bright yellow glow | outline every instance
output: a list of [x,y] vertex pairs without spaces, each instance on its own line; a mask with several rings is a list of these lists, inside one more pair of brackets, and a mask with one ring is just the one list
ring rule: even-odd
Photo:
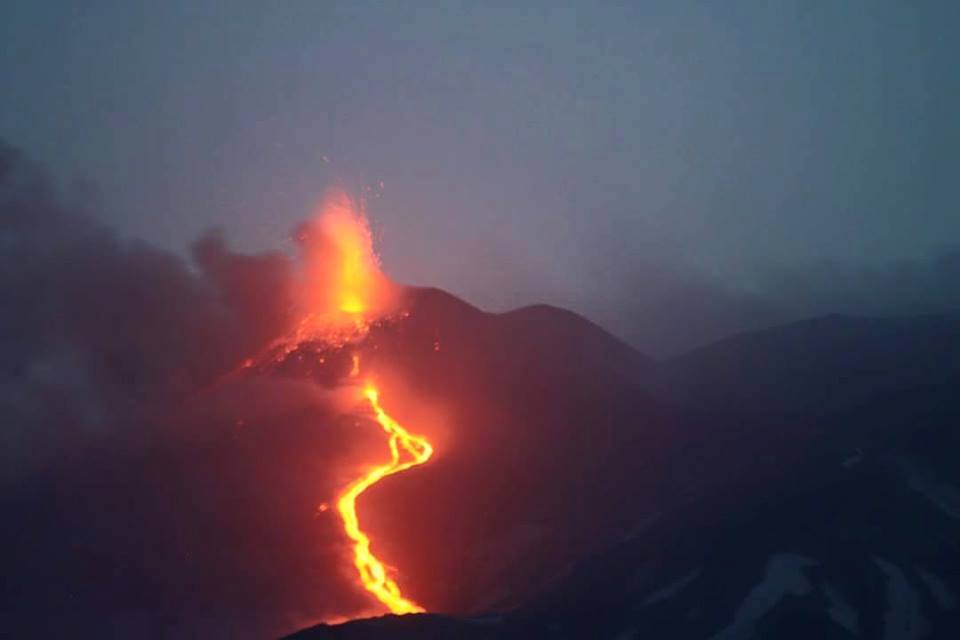
[[287,334],[274,341],[268,350],[278,362],[306,342],[319,341],[331,346],[342,346],[359,341],[368,332],[371,322],[387,317],[394,312],[397,299],[397,288],[381,271],[368,221],[360,204],[341,190],[333,189],[327,193],[314,215],[298,229],[296,236],[303,256],[302,286],[298,290],[296,306],[302,312],[298,321]]
[[[382,273],[374,250],[368,222],[360,205],[341,190],[333,190],[327,194],[316,215],[299,229],[296,237],[301,246],[304,260],[304,285],[297,303],[303,309],[299,322],[285,335],[274,341],[263,354],[278,363],[303,345],[321,341],[326,348],[346,348],[360,343],[368,333],[372,323],[396,313],[397,287]],[[426,438],[411,434],[381,407],[377,388],[368,382],[363,388],[363,397],[372,409],[376,420],[388,437],[390,461],[372,468],[348,485],[337,498],[336,505],[346,535],[352,543],[354,562],[362,586],[395,615],[425,611],[420,605],[403,596],[397,583],[383,563],[371,552],[371,538],[360,528],[356,502],[366,490],[384,478],[424,463],[433,455],[433,448]],[[354,353],[349,376],[358,380],[361,371],[359,356]],[[250,358],[242,368],[252,367],[256,362]],[[328,505],[318,505],[318,512],[327,511]]]
[[308,308],[315,314],[328,314],[338,312],[352,316],[368,315],[382,311],[387,301],[389,285],[381,272],[378,259],[374,251],[372,237],[367,219],[359,205],[342,191],[334,190],[328,192],[317,214],[302,230],[301,239],[307,251],[309,286]]
[[388,463],[375,467],[349,485],[337,499],[337,507],[347,536],[353,542],[354,562],[363,586],[395,614],[416,613],[425,611],[420,605],[403,596],[397,582],[389,576],[386,567],[370,550],[371,538],[360,528],[356,506],[357,498],[370,487],[386,477],[424,463],[432,456],[433,448],[426,438],[411,434],[385,411],[380,404],[378,390],[368,382],[363,393],[373,410],[377,421],[389,438],[388,442],[392,458]]

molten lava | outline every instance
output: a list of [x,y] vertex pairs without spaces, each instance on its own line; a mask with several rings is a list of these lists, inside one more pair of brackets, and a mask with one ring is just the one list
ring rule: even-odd
[[[305,274],[302,299],[302,319],[289,335],[275,342],[270,348],[271,358],[278,361],[307,343],[318,342],[327,347],[344,348],[360,342],[368,333],[371,322],[387,317],[395,309],[396,287],[380,270],[366,218],[347,195],[339,190],[328,194],[317,216],[300,228],[297,237],[304,252]],[[388,437],[388,444],[391,456],[389,462],[373,467],[347,486],[337,498],[336,505],[347,538],[352,542],[354,561],[362,586],[393,613],[401,614],[425,611],[420,605],[405,597],[383,563],[372,553],[370,537],[360,528],[356,502],[363,492],[384,478],[424,463],[432,456],[433,448],[426,438],[410,433],[381,407],[377,388],[368,381],[363,388],[363,397],[372,410],[376,420]],[[353,354],[350,375],[354,380],[360,376],[360,356]],[[322,504],[317,510],[327,510]]]
[[386,477],[424,463],[432,456],[433,448],[425,438],[410,433],[387,413],[380,404],[378,390],[369,382],[364,389],[364,395],[374,412],[377,421],[389,437],[390,461],[385,464],[375,467],[349,485],[338,498],[337,507],[347,535],[353,542],[354,562],[364,587],[395,614],[415,613],[425,611],[422,607],[402,595],[396,581],[389,576],[382,562],[371,552],[369,536],[360,529],[356,507],[356,499],[367,489]]

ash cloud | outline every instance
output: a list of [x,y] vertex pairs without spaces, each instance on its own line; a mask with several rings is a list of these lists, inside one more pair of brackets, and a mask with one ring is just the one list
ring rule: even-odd
[[5,630],[34,636],[61,635],[65,625],[120,638],[197,635],[205,637],[264,637],[367,605],[341,568],[342,543],[333,518],[317,516],[315,507],[343,482],[342,452],[357,439],[340,418],[346,399],[310,383],[279,379],[254,379],[223,384],[222,377],[284,330],[290,321],[293,261],[281,254],[240,255],[229,250],[221,236],[212,232],[193,245],[193,263],[140,242],[122,242],[92,217],[84,204],[67,205],[46,176],[12,148],[0,145],[0,288],[4,308],[0,318],[0,491],[7,520],[0,541],[5,577],[1,598]]

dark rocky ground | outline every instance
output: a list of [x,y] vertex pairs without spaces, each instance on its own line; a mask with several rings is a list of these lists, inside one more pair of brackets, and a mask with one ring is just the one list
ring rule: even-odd
[[[625,438],[633,457],[611,459],[607,491],[634,510],[619,538],[574,560],[564,571],[496,615],[387,617],[303,630],[294,638],[960,638],[960,357],[960,316],[880,319],[828,317],[738,336],[646,369],[636,379],[607,381],[602,395],[613,424],[642,433],[637,441]],[[654,406],[659,417],[654,426],[634,412]]]

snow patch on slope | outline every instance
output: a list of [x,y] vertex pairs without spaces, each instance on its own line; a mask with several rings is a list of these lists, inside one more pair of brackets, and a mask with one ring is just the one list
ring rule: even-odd
[[931,472],[902,457],[897,457],[894,462],[901,472],[909,487],[923,496],[952,519],[960,520],[960,490],[949,484],[938,481]]
[[874,558],[874,562],[878,565],[887,577],[887,610],[884,616],[883,640],[918,640],[926,636],[930,631],[930,626],[927,620],[922,616],[920,596],[910,584],[902,570],[894,564],[880,558]]
[[942,609],[947,611],[952,610],[957,606],[957,600],[954,594],[942,579],[938,576],[921,568],[916,567],[917,572],[924,584],[931,593],[938,606]]
[[836,587],[828,583],[824,585],[823,592],[830,605],[827,611],[830,618],[854,635],[860,635],[858,613],[847,601]]
[[647,596],[641,603],[643,607],[672,598],[685,588],[689,584],[699,576],[701,569],[695,569],[660,589]]
[[734,640],[740,638],[752,638],[755,634],[755,626],[764,614],[771,609],[786,595],[804,595],[812,591],[812,585],[803,572],[804,569],[817,564],[814,560],[800,555],[783,553],[772,555],[768,561],[766,574],[762,582],[753,588],[738,608],[733,623],[713,636],[713,640]]

